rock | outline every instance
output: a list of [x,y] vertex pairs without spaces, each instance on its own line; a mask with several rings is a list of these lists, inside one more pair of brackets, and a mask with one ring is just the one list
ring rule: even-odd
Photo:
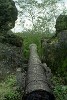
[[59,33],[58,32],[57,38],[58,36],[58,41],[61,42],[66,42],[67,44],[67,30],[65,30],[63,31]]
[[[6,35],[8,36],[4,35],[6,36],[2,35],[0,37],[0,69],[2,72],[0,77],[1,79],[7,75],[8,74],[15,70],[16,70],[16,68],[24,66],[23,65],[23,51],[22,44],[23,46],[22,42],[21,43],[20,45],[20,41],[22,41],[19,37],[18,36],[16,37],[17,36],[10,34],[12,35]],[[18,41],[19,42],[16,41],[17,39]]]
[[21,71],[23,70],[21,68],[17,68],[16,72],[16,76],[17,84],[18,88],[22,90],[23,89],[24,91],[25,85],[25,73]]
[[6,44],[7,43],[14,46],[21,47],[22,47],[23,43],[23,39],[20,37],[16,35],[11,33],[12,34],[8,34],[9,32],[6,34],[1,34],[0,37],[0,42]]
[[50,80],[52,76],[51,69],[48,67],[47,67],[46,63],[43,63],[43,66],[46,71],[45,70],[47,79],[47,80],[51,81]]

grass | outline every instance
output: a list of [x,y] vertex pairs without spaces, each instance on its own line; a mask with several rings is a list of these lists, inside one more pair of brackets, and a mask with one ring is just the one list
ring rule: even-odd
[[42,54],[41,41],[41,39],[44,39],[46,37],[50,37],[52,35],[46,34],[42,33],[44,34],[36,33],[38,34],[26,33],[18,33],[16,34],[23,38],[23,47],[24,49],[23,50],[24,58],[27,59],[29,58],[29,45],[33,43],[35,43],[37,46],[38,53],[41,59]]
[[[17,85],[16,76],[15,74],[12,74],[8,76],[5,80],[0,83],[0,100],[20,100],[21,96],[21,92],[18,87]],[[23,94],[22,93],[22,95],[23,95]]]
[[[4,99],[7,100],[7,99],[5,99],[6,95],[9,94],[11,97],[15,93],[15,89],[16,89],[16,76],[15,75],[10,75],[3,81],[0,83],[0,100],[4,100]],[[8,100],[9,100],[9,99]]]
[[54,94],[56,98],[56,100],[67,100],[67,85],[64,85],[62,81],[62,78],[60,77],[53,76],[52,80],[54,85]]

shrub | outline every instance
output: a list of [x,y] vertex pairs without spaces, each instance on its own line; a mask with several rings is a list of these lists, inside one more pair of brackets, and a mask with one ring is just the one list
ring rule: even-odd
[[19,94],[16,90],[15,92],[10,92],[6,94],[5,93],[4,100],[20,100],[21,96],[20,98],[20,92]]
[[56,100],[67,100],[67,86],[64,86],[62,82],[62,78],[58,77],[56,77],[54,76],[52,80],[54,85],[54,94],[56,98]]
[[7,31],[15,26],[15,22],[17,19],[18,12],[16,8],[15,4],[13,0],[0,0],[0,32],[1,32],[5,33],[3,32]]

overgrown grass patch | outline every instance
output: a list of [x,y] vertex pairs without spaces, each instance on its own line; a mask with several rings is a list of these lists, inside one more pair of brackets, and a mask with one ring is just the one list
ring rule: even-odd
[[29,45],[33,43],[35,43],[37,46],[38,53],[41,59],[42,54],[41,41],[41,39],[44,39],[46,37],[50,37],[52,35],[46,34],[42,33],[44,34],[36,33],[38,34],[26,33],[16,33],[16,35],[18,35],[23,38],[23,47],[24,49],[23,50],[24,58],[27,59],[29,58]]
[[67,85],[64,85],[62,81],[63,81],[61,77],[59,77],[53,76],[52,80],[54,85],[54,93],[56,100],[67,100]]
[[0,100],[17,100],[18,99],[19,100],[20,99],[20,95],[19,92],[17,92],[16,88],[17,90],[16,82],[16,76],[14,75],[9,75],[5,80],[0,83]]

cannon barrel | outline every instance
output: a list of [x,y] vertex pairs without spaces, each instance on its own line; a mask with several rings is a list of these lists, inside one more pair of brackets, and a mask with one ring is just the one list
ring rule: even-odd
[[43,67],[40,59],[37,53],[37,48],[36,44],[31,44],[30,47],[30,55],[28,69],[26,77],[25,92],[24,100],[55,100],[54,95],[53,95],[51,90],[49,86],[49,84],[46,77],[45,71]]

